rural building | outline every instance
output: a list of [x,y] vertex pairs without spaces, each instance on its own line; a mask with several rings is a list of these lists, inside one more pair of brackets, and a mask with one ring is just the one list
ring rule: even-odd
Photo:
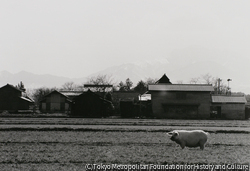
[[210,118],[211,93],[215,89],[213,89],[212,85],[202,84],[172,84],[169,82],[165,83],[161,83],[161,81],[158,81],[157,84],[147,86],[150,94],[151,94],[151,99],[153,116],[157,118],[185,119],[206,119]]
[[60,92],[56,90],[55,90],[50,93],[44,96],[43,100],[40,101],[40,111],[48,113],[61,112],[68,112],[70,111],[71,101],[68,96],[67,96]]
[[138,107],[134,104],[139,101],[139,98],[138,98],[140,94],[138,92],[132,91],[114,91],[113,93],[112,91],[112,96],[113,102],[115,109],[115,114],[117,115],[121,115],[121,117],[126,117],[126,118],[130,117],[134,117],[138,115]]
[[245,106],[247,102],[245,97],[244,95],[240,96],[236,96],[220,95],[212,95],[212,110],[215,115],[215,118],[228,119],[245,119]]
[[84,92],[78,96],[77,96],[73,99],[72,106],[72,116],[82,117],[91,118],[96,118],[105,117],[109,116],[112,112],[113,111],[113,107],[112,102],[109,101],[104,99],[100,96],[90,90]]
[[0,88],[0,110],[1,112],[6,110],[7,111],[12,113],[15,112],[19,112],[27,110],[30,110],[34,104],[34,102],[31,98],[26,95],[25,90],[26,89],[22,89],[22,90],[12,85],[8,84]]

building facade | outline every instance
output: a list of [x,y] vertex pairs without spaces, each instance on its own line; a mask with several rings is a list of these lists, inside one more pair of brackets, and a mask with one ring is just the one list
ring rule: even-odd
[[18,88],[12,85],[8,84],[0,88],[0,112],[5,111],[12,112],[10,113],[20,112],[26,110],[30,110],[34,104],[34,102],[31,98],[26,95],[25,91]]
[[240,96],[216,95],[212,95],[212,105],[211,110],[214,115],[214,118],[225,119],[245,119],[245,105],[247,102],[245,96]]
[[194,84],[181,84],[161,83],[156,84],[147,86],[150,94],[151,94],[151,99],[153,116],[157,118],[180,119],[206,119],[210,118],[211,93],[213,89],[212,85]]
[[96,118],[107,117],[111,114],[113,110],[113,106],[111,102],[102,98],[102,97],[98,95],[90,90],[84,92],[78,96],[77,96],[73,99],[72,106],[72,116],[90,118]]
[[56,90],[55,90],[50,93],[44,96],[43,100],[40,101],[40,105],[39,107],[41,112],[46,113],[50,113],[61,112],[65,113],[70,111],[71,101],[69,98],[60,92]]

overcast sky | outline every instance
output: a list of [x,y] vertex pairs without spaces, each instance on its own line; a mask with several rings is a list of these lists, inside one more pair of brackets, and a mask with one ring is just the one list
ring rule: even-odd
[[[250,53],[250,0],[244,0],[133,0],[17,0],[0,0],[0,71],[5,70],[14,73],[24,70],[38,74],[45,74],[49,73],[54,75],[72,77],[83,77],[110,66],[133,62],[143,61],[158,58],[167,58],[171,57],[171,52],[180,49],[186,49],[190,47],[199,47],[209,49],[217,49],[230,53],[235,53],[239,54],[239,59],[242,63],[247,71],[249,63]],[[210,56],[208,60],[212,60],[217,61],[216,57]],[[230,57],[223,56],[230,62]]]

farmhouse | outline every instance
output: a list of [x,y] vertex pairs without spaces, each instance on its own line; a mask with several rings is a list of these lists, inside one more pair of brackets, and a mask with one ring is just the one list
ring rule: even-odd
[[112,112],[113,108],[113,106],[111,102],[109,101],[104,99],[100,96],[90,90],[87,91],[82,93],[74,98],[72,104],[72,116],[84,117],[88,118],[92,118],[107,117]]
[[70,111],[71,101],[68,96],[67,96],[60,92],[56,90],[55,90],[50,93],[44,96],[43,100],[40,101],[40,105],[39,107],[42,112],[50,113],[59,112],[65,112]]
[[8,84],[0,88],[0,110],[1,112],[7,110],[5,111],[12,112],[16,112],[28,110],[34,105],[34,101],[29,97],[26,95],[25,90],[26,89],[22,89],[22,90],[12,85]]
[[[186,119],[195,119],[199,118],[202,119],[206,119],[210,117],[211,92],[213,91],[212,85],[202,84],[173,84],[169,81],[164,83],[160,80],[156,84],[147,86],[150,94],[151,94],[151,100],[152,106],[153,116],[157,118]],[[161,77],[164,78],[165,76]]]
[[240,96],[216,95],[212,95],[212,105],[211,109],[215,115],[216,118],[227,119],[245,119],[245,104],[247,103],[246,99],[244,95]]

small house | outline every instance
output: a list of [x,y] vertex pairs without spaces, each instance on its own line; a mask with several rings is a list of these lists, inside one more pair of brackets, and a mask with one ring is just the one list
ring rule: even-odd
[[20,89],[12,85],[8,84],[0,88],[0,111],[7,111],[12,113],[22,111],[27,111],[31,109],[34,104],[34,102],[30,97],[29,98],[25,92],[25,89]]
[[68,112],[70,111],[71,101],[68,96],[67,96],[60,92],[56,90],[55,90],[50,93],[44,96],[43,100],[40,101],[40,111],[48,113],[63,112],[63,113]]
[[245,119],[245,106],[247,102],[245,97],[244,95],[240,96],[218,95],[212,95],[212,110],[211,110],[214,115],[213,117],[217,118],[226,119]]
[[100,96],[90,90],[89,90],[85,92],[84,92],[78,96],[77,96],[73,99],[72,106],[72,116],[82,117],[89,118],[95,118],[108,117],[111,113],[113,109],[113,107],[112,102],[109,101],[104,99]]

